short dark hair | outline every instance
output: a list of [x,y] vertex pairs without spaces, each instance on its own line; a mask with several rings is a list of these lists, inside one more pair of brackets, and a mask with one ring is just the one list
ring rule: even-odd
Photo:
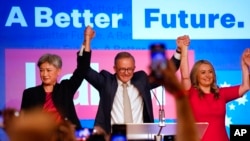
[[135,63],[135,60],[133,56],[128,52],[119,52],[115,57],[114,61],[114,65],[118,64],[117,63],[117,60],[124,58],[131,58]]

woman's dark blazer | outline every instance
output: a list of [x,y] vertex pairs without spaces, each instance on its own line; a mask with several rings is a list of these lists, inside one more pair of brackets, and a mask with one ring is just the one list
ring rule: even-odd
[[[87,66],[84,66],[84,56],[81,56],[77,55],[77,66],[72,75],[70,78],[71,79],[63,80],[59,83],[55,84],[52,94],[52,99],[54,103],[55,106],[62,117],[64,119],[68,120],[74,124],[75,124],[77,130],[82,128],[76,112],[73,100],[74,95],[81,84],[84,78],[84,68]],[[21,105],[21,110],[26,110],[39,107],[42,108],[45,102],[45,98],[46,96],[45,91],[42,84],[41,85],[25,89],[23,92],[23,95]]]

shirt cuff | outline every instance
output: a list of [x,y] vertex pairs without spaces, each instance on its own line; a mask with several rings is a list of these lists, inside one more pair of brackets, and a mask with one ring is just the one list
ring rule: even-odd
[[181,54],[176,52],[175,51],[174,56],[175,58],[179,60],[180,60],[181,56]]
[[83,51],[85,47],[82,43],[81,48],[79,54],[79,56],[82,56],[83,55]]

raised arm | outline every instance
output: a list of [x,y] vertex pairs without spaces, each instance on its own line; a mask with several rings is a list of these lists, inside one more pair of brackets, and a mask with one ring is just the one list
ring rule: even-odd
[[181,52],[181,46],[180,48],[179,44],[177,44],[177,47],[175,52],[171,58],[170,60],[172,61],[175,67],[175,71],[177,71],[180,67]]
[[81,56],[83,52],[83,51],[90,52],[91,48],[90,44],[92,39],[93,39],[95,35],[95,31],[89,26],[87,26],[84,31],[84,39],[81,47],[80,54]]
[[189,90],[191,86],[190,74],[189,70],[188,53],[188,48],[190,41],[189,37],[185,35],[186,36],[182,36],[177,38],[177,42],[178,46],[180,46],[182,54],[181,52],[181,61],[180,68],[181,78],[181,82],[185,90]]
[[249,73],[250,69],[250,48],[246,48],[248,49],[245,49],[242,55],[241,59],[242,75],[242,84],[240,86],[239,91],[239,95],[242,96],[250,89],[250,77],[249,79],[250,75]]

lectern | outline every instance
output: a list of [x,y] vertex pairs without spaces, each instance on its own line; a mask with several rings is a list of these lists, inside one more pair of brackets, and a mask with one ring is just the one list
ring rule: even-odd
[[[123,132],[126,133],[127,140],[130,141],[143,141],[141,140],[145,141],[154,140],[155,135],[157,135],[161,127],[160,128],[159,123],[148,123],[134,124],[130,123],[132,124],[125,124],[127,125],[121,124],[116,125],[116,130],[119,129],[119,126],[121,127],[120,129],[125,130],[127,130]],[[161,134],[163,136],[172,136],[176,135],[176,124],[178,123],[165,123],[165,126],[162,127]],[[202,138],[208,126],[208,123],[206,122],[197,122],[196,125],[198,130],[198,134],[200,138]]]

